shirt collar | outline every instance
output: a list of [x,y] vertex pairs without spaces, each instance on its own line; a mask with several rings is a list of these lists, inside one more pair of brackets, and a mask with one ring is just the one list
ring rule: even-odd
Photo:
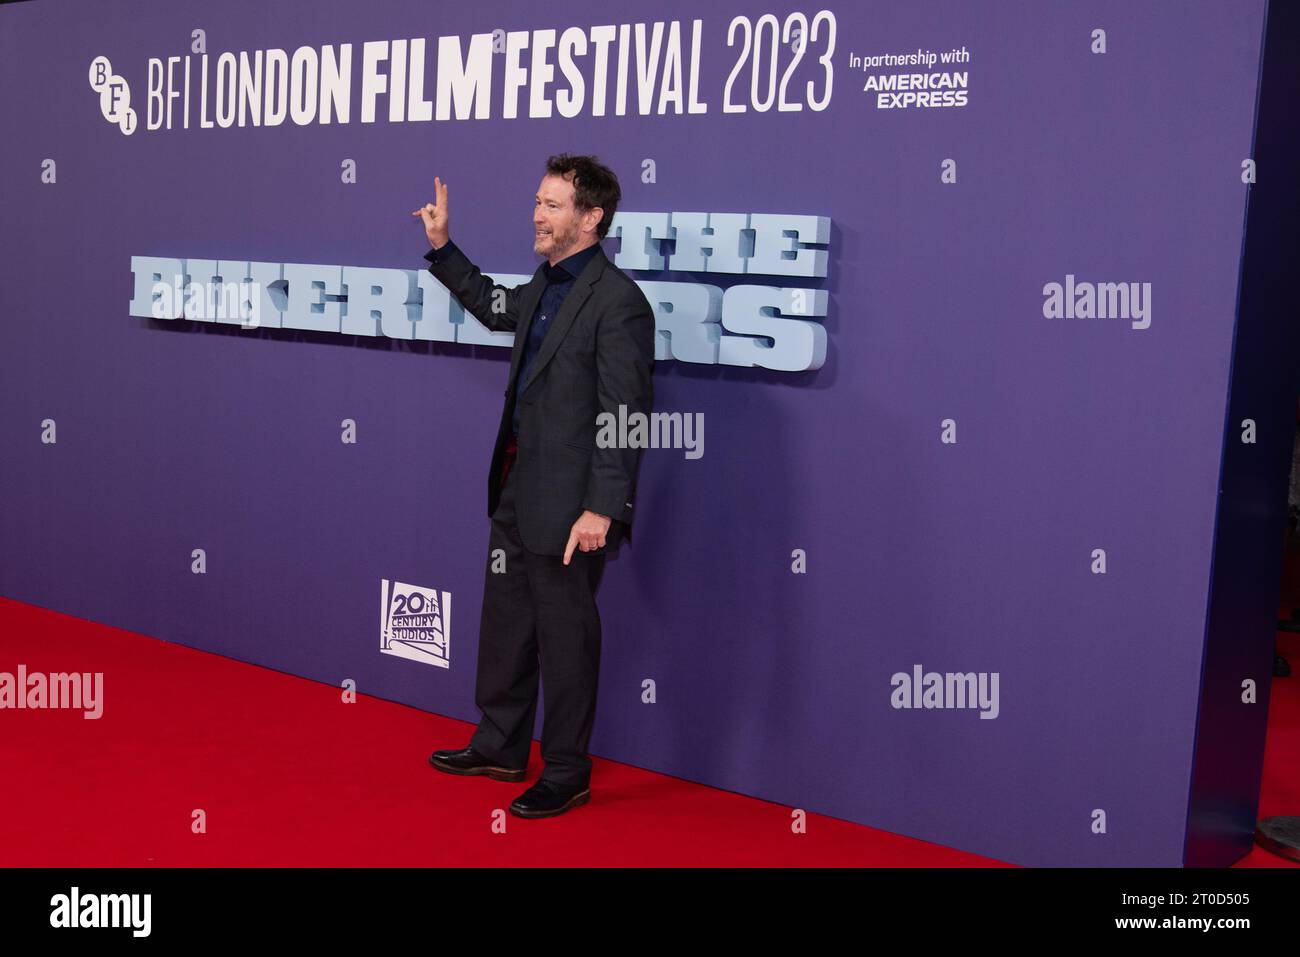
[[548,263],[542,263],[548,282],[553,283],[562,282],[577,277],[601,248],[599,242],[569,256],[552,266]]

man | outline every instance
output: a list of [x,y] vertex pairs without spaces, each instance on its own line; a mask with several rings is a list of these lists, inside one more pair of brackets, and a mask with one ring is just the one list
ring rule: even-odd
[[438,770],[517,782],[524,779],[537,707],[539,670],[546,697],[541,749],[545,767],[538,782],[513,802],[509,811],[521,817],[550,817],[587,802],[592,764],[587,752],[595,714],[601,631],[595,596],[606,558],[631,531],[640,448],[596,446],[599,414],[651,413],[654,334],[653,309],[637,285],[606,258],[601,246],[622,194],[615,174],[590,156],[550,156],[533,206],[534,251],[546,258],[529,283],[509,289],[491,282],[449,239],[447,185],[435,176],[436,203],[417,209],[430,244],[429,269],[474,317],[493,330],[515,332],[509,382],[488,478],[489,552],[481,620],[475,700],[483,715],[466,749],[434,751],[429,762]]

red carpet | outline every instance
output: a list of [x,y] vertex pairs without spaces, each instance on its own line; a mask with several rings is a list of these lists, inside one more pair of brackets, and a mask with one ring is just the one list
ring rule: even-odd
[[[1289,660],[1293,673],[1291,677],[1273,679],[1258,818],[1283,815],[1300,817],[1300,633],[1278,632],[1278,649]],[[1300,548],[1291,547],[1286,553],[1279,618],[1288,619],[1292,609],[1300,608]],[[1300,866],[1256,846],[1251,853],[1237,863],[1236,867],[1296,867]]]
[[[106,673],[109,718],[87,721],[78,710],[5,710],[0,752],[7,785],[0,789],[0,865],[7,866],[900,866],[1001,866],[1001,862],[826,817],[809,814],[807,834],[792,834],[790,808],[596,758],[596,784],[590,804],[554,819],[525,822],[505,813],[507,833],[492,833],[492,817],[533,781],[541,766],[535,742],[529,781],[524,785],[442,775],[426,764],[429,751],[468,740],[470,725],[362,695],[354,706],[340,703],[340,689],[0,598],[0,671],[99,671]],[[1261,814],[1300,813],[1297,728],[1300,724],[1299,678],[1275,684]],[[1294,866],[1257,848],[1243,864]],[[192,811],[205,810],[207,834],[191,833]],[[1294,663],[1300,672],[1300,638],[1286,635]]]

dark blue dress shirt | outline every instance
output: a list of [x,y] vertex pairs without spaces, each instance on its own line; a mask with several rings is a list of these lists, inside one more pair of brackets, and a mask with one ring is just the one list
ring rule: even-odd
[[[541,348],[547,332],[572,288],[575,280],[599,249],[599,244],[595,244],[569,256],[552,266],[548,263],[543,264],[547,285],[540,299],[529,330],[516,381],[521,384],[526,382],[529,369]],[[455,247],[450,239],[447,244],[434,250],[426,258],[435,263]],[[512,413],[512,429],[517,435],[521,419],[517,397]],[[523,317],[521,317],[517,330],[523,327]]]

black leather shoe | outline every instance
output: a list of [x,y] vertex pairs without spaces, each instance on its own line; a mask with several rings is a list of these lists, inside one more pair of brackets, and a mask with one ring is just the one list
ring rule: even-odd
[[510,812],[520,817],[531,818],[554,816],[586,803],[590,796],[590,789],[586,786],[565,786],[541,779],[531,788],[517,798],[509,807]]
[[439,750],[430,755],[429,762],[434,768],[449,773],[464,775],[485,775],[495,780],[510,781],[523,781],[526,774],[526,768],[511,768],[495,765],[471,747],[461,749]]

